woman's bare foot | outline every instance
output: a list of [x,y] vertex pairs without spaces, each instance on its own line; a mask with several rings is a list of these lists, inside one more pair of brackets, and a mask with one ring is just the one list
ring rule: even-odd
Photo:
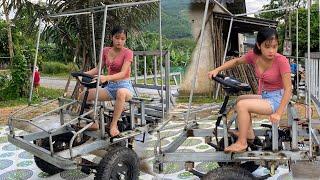
[[239,142],[237,142],[229,146],[224,149],[224,152],[229,153],[240,153],[246,151],[247,146],[248,146],[247,144],[243,144]]
[[[88,128],[86,129],[89,131],[95,131],[99,129],[99,124],[96,122],[95,122]],[[85,125],[81,125],[83,124],[79,125],[80,130],[81,129],[85,127]]]
[[118,126],[115,127],[111,125],[110,128],[110,129],[109,133],[111,137],[114,137],[120,134],[120,132],[117,127]]
[[87,129],[89,130],[93,130],[94,131],[99,129],[99,124],[96,122],[95,122]]

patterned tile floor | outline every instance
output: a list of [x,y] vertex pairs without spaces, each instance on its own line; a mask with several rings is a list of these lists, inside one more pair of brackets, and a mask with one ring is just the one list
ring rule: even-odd
[[[9,143],[6,136],[8,132],[8,127],[4,126],[0,128],[0,180],[9,180],[42,179],[54,180],[61,179],[73,180],[80,179],[93,179],[95,175],[87,175],[78,170],[72,170],[64,171],[56,175],[50,176],[38,169],[31,154]],[[177,179],[200,179],[197,177],[192,175],[191,173],[184,171],[184,165],[180,163],[169,163],[164,165],[164,173],[158,175],[158,179],[174,180]],[[147,135],[148,141],[147,143],[136,143],[136,150],[139,156],[142,157],[152,168],[153,156],[153,147],[156,141],[156,137],[153,135]],[[192,152],[214,151],[214,149],[204,143],[203,138],[188,138],[185,142],[177,151]],[[161,137],[165,137],[162,144],[166,145],[173,141],[181,130],[184,125],[179,122],[173,122],[168,124],[166,129],[161,133]],[[210,163],[196,163],[195,169],[196,169],[202,172],[206,172],[210,170],[218,167],[218,163],[212,162]],[[279,167],[276,175],[268,179],[290,179],[286,174],[289,170],[285,167]],[[212,121],[202,121],[201,123],[200,128],[212,128]],[[147,180],[156,179],[152,176],[141,172],[140,179]],[[261,175],[265,174],[269,171],[264,168],[260,168],[253,173],[256,175]]]

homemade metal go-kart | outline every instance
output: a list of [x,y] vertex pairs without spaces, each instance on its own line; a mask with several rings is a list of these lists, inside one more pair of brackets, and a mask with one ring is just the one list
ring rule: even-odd
[[[41,170],[51,175],[59,172],[65,169],[73,169],[81,167],[82,171],[88,173],[95,172],[95,179],[137,179],[139,174],[139,163],[137,154],[132,150],[134,138],[136,136],[152,130],[155,124],[159,122],[161,118],[147,116],[144,111],[144,102],[152,100],[145,98],[133,98],[129,103],[130,108],[122,113],[122,118],[118,122],[118,127],[121,132],[121,137],[113,138],[109,137],[107,128],[112,119],[113,110],[106,107],[102,104],[98,105],[96,118],[93,119],[88,115],[93,114],[94,108],[85,112],[85,108],[89,108],[86,99],[88,94],[88,90],[96,87],[97,82],[94,78],[84,73],[76,72],[71,75],[76,77],[86,89],[84,98],[82,102],[72,99],[61,98],[36,106],[29,106],[14,113],[9,120],[10,134],[8,137],[10,142],[34,155],[35,162]],[[87,160],[83,155],[87,156],[90,154],[102,156],[99,164]],[[100,129],[97,131],[90,131],[86,130],[94,123],[94,120],[100,121]],[[30,132],[17,135],[15,132],[15,127],[21,129],[21,126],[32,127],[26,130]],[[52,106],[58,106],[53,110],[43,113],[38,111]],[[78,126],[85,123],[84,127]]]
[[[285,128],[279,128],[279,124],[261,124],[261,128],[255,128],[254,131],[256,136],[254,140],[248,147],[246,152],[228,154],[223,151],[225,147],[236,141],[236,137],[228,134],[228,130],[232,128],[237,128],[236,114],[227,122],[227,113],[232,105],[228,106],[229,96],[244,91],[249,91],[250,87],[246,84],[232,77],[220,75],[213,79],[223,87],[226,94],[224,101],[213,129],[200,129],[196,119],[190,121],[188,116],[183,130],[172,142],[162,148],[160,136],[154,149],[155,153],[154,171],[163,172],[165,164],[170,162],[185,163],[185,169],[204,179],[255,179],[251,173],[261,165],[269,169],[270,171],[269,175],[274,175],[277,168],[280,164],[286,165],[292,174],[293,179],[319,179],[320,175],[319,168],[319,131],[313,126],[318,125],[319,120],[312,116],[311,101],[319,116],[320,110],[320,97],[319,76],[320,58],[319,53],[314,53],[311,57],[310,48],[310,11],[311,1],[309,0],[308,17],[308,52],[305,57],[306,67],[306,97],[304,105],[306,110],[306,117],[300,118],[295,107],[295,102],[291,101],[287,106],[287,121]],[[212,2],[218,6],[230,16],[229,30],[226,45],[225,43],[224,60],[226,57],[226,53],[229,46],[230,33],[233,21],[238,17],[247,14],[233,15],[216,0],[206,0],[200,38],[200,49],[195,68],[197,72],[201,54],[201,49],[204,43],[204,31],[206,23],[209,5]],[[175,152],[189,137],[204,137],[206,143],[213,147],[213,152]],[[194,169],[197,162],[217,162],[221,166],[209,172],[200,172]],[[190,97],[188,114],[189,116],[191,101],[196,80],[196,76],[194,76]],[[165,128],[165,123],[158,131],[158,133]],[[279,9],[266,11],[279,11]],[[259,177],[262,179],[268,178],[266,177]],[[232,123],[236,124],[232,127]]]
[[[183,130],[173,142],[165,147],[161,147],[161,139],[159,139],[155,148],[156,156],[156,160],[154,164],[154,169],[162,173],[164,163],[173,162],[185,162],[185,169],[204,179],[255,179],[255,177],[250,173],[254,171],[261,165],[270,170],[270,174],[261,178],[266,178],[274,174],[277,167],[282,164],[288,165],[290,170],[294,173],[299,174],[303,174],[305,169],[301,169],[302,166],[315,169],[317,166],[313,164],[306,164],[302,165],[295,162],[309,162],[316,159],[319,153],[319,145],[318,141],[311,148],[307,142],[311,138],[317,140],[318,131],[312,131],[312,137],[309,137],[309,128],[307,123],[302,123],[292,102],[289,103],[287,108],[288,122],[285,128],[278,128],[278,124],[261,124],[261,127],[254,130],[256,136],[253,142],[250,143],[245,153],[228,154],[224,152],[224,148],[235,142],[237,137],[231,133],[227,133],[231,129],[237,129],[236,113],[227,122],[227,114],[233,105],[228,106],[228,102],[230,95],[235,95],[243,91],[250,91],[251,89],[249,85],[234,78],[219,74],[218,76],[214,77],[215,81],[221,84],[226,94],[224,101],[219,111],[214,129],[200,129],[197,121],[193,121],[187,124]],[[174,152],[190,137],[204,137],[206,143],[214,148],[215,152]],[[206,175],[201,172],[194,170],[195,162],[218,162],[220,167],[207,173]],[[308,152],[312,150],[313,156]],[[160,130],[166,126],[164,125]],[[222,121],[222,127],[220,124]]]
[[[262,128],[254,129],[256,137],[250,144],[246,152],[234,154],[228,154],[224,152],[224,148],[235,142],[237,137],[231,133],[228,133],[230,129],[237,129],[236,112],[227,122],[227,114],[233,106],[228,103],[230,95],[236,95],[241,92],[250,91],[251,89],[249,85],[231,77],[220,74],[213,79],[221,84],[226,94],[224,101],[219,111],[214,129],[199,129],[197,120],[192,121],[187,124],[182,131],[174,141],[165,147],[161,147],[161,139],[159,139],[156,148],[155,146],[156,158],[154,169],[162,173],[164,164],[170,162],[185,162],[186,170],[191,172],[196,175],[205,179],[233,179],[237,178],[242,179],[254,179],[252,172],[262,165],[270,169],[270,174],[273,175],[277,167],[281,164],[288,164],[292,167],[295,161],[309,161],[308,151],[304,150],[305,138],[309,136],[307,128],[303,125],[297,125],[300,119],[294,106],[292,101],[288,106],[288,127],[279,129],[277,124],[261,124]],[[204,137],[206,143],[214,148],[215,152],[174,152],[190,137]],[[196,162],[218,162],[220,167],[204,175],[203,172],[197,172],[194,168]],[[159,131],[166,126],[164,125]]]

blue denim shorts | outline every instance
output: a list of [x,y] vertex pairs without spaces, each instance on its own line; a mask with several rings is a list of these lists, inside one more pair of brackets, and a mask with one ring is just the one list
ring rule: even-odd
[[277,109],[278,109],[283,96],[284,90],[282,89],[278,90],[272,91],[262,91],[262,99],[263,99],[267,100],[270,104],[272,109],[272,112],[275,113]]
[[132,84],[130,80],[121,80],[119,81],[109,81],[107,85],[104,88],[107,92],[109,96],[110,96],[112,100],[115,100],[116,98],[117,90],[123,88],[125,88],[129,90],[132,94],[133,95],[135,95],[135,92],[133,88]]

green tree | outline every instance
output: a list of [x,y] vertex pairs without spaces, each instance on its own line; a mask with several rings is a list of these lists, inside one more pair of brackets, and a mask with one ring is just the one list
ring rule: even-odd
[[[171,66],[175,68],[179,67],[180,69],[184,69],[188,64],[190,60],[193,49],[195,46],[195,42],[191,39],[177,39],[171,40],[165,37],[161,40],[163,40],[163,50],[165,50],[169,51],[170,55],[170,60]],[[159,34],[155,33],[145,32],[137,34],[134,36],[131,37],[133,38],[128,39],[128,46],[133,49],[139,51],[151,51],[158,50],[159,48]],[[152,65],[153,60],[148,57],[147,62],[147,70],[149,73],[153,73],[152,70]],[[144,70],[143,64],[140,64],[140,70]],[[139,75],[140,75],[144,72],[141,71]]]
[[9,14],[11,9],[9,3],[9,1],[3,0],[2,0],[2,4],[0,4],[2,8],[4,13],[5,19],[7,25],[6,30],[7,30],[7,34],[8,40],[7,38],[8,43],[8,47],[10,58],[10,64],[12,64],[13,54],[14,56],[13,49],[12,35],[11,26],[11,19],[10,21]]
[[[101,6],[101,3],[108,5],[118,3],[120,1],[108,0],[91,1],[81,0],[70,1],[50,0],[46,1],[46,4],[42,3],[38,4],[32,4],[31,2],[18,0],[19,1],[7,1],[7,5],[11,8],[17,11],[14,20],[22,22],[20,31],[37,34],[33,31],[37,31],[38,27],[37,20],[40,16],[46,25],[43,31],[42,35],[47,43],[54,43],[50,50],[54,47],[62,54],[62,58],[65,62],[72,61],[75,55],[79,59],[81,57],[89,62],[93,59],[92,45],[91,18],[87,15],[74,16],[59,18],[50,18],[46,15],[72,11],[92,7]],[[153,3],[154,4],[149,4],[111,10],[108,11],[107,28],[107,34],[116,25],[122,25],[133,31],[136,31],[142,28],[142,24],[150,21],[157,13],[157,4]],[[94,15],[97,51],[100,50],[99,45],[100,45],[103,15],[103,12],[93,14]],[[134,2],[133,0],[122,0],[121,3]],[[91,56],[90,60],[87,56]],[[109,38],[107,35],[106,40]],[[95,64],[92,61],[91,64]]]
[[[51,23],[45,27],[43,34],[47,41],[54,43],[63,53],[64,58],[69,61],[74,57],[69,55],[76,54],[76,56],[81,56],[84,64],[88,64],[92,67],[94,63],[93,60],[92,38],[91,23],[90,17],[86,15],[82,15],[80,16],[75,16],[60,18],[49,18],[44,20]],[[113,26],[120,25],[124,26],[132,31],[139,31],[143,23],[149,22],[157,13],[157,4],[149,4],[125,8],[121,8],[108,11],[108,15],[106,31],[107,32],[106,41],[108,43],[109,36],[108,35]],[[112,0],[96,1],[92,2],[84,1],[85,0],[70,1],[50,0],[48,6],[47,10],[50,14],[57,12],[64,12],[91,7],[101,6],[101,3],[110,4],[119,3]],[[96,45],[97,53],[95,54],[99,55],[101,37],[101,33],[103,22],[103,12],[94,14]],[[131,2],[133,0],[123,0],[122,3]],[[78,64],[82,64],[82,62],[78,62]]]
[[[281,8],[288,6],[293,6],[297,8],[300,7],[305,7],[307,1],[305,0],[271,0],[269,4],[264,5],[262,8],[262,10],[271,10]],[[285,19],[286,11],[284,10],[279,11],[265,12],[258,15],[258,17],[268,19],[276,20],[278,21],[283,20]]]
[[[9,57],[8,44],[8,40],[6,39],[8,39],[6,30],[6,26],[7,26],[5,21],[1,20],[0,21],[0,57]],[[0,60],[4,62],[6,60],[2,59],[4,60]]]
[[[307,17],[306,0],[287,0],[292,6],[299,7],[298,10],[299,17],[298,21],[299,45],[299,56],[304,56],[304,53],[307,52]],[[287,15],[285,11],[277,11],[275,12],[262,13],[257,17],[268,19],[273,19],[278,20],[279,24],[277,29],[279,34],[280,47],[280,51],[282,51],[282,43],[285,37],[285,33],[288,28],[285,23],[288,23],[288,19]],[[318,26],[319,22],[318,17],[318,4],[313,4],[311,7],[311,51],[318,51],[319,47],[319,31]],[[292,50],[294,56],[296,52],[295,47],[296,49],[296,14],[297,10],[290,12],[291,18],[291,30]],[[270,4],[263,6],[264,10],[276,9],[284,6],[284,1],[276,0],[271,0]]]
[[[299,19],[298,23],[299,29],[298,27],[299,51],[299,56],[305,56],[303,55],[307,52],[308,40],[307,23],[307,18],[308,10],[304,8],[299,8],[299,13],[298,11]],[[311,8],[310,23],[310,33],[311,39],[310,37],[311,42],[310,47],[311,45],[311,52],[318,52],[319,50],[319,29],[318,8],[318,4],[314,4]],[[295,52],[296,43],[295,38],[296,40],[296,21],[292,21],[292,37],[293,43],[292,41],[293,47],[293,52]],[[292,15],[292,19],[295,19],[296,15],[295,11]]]

